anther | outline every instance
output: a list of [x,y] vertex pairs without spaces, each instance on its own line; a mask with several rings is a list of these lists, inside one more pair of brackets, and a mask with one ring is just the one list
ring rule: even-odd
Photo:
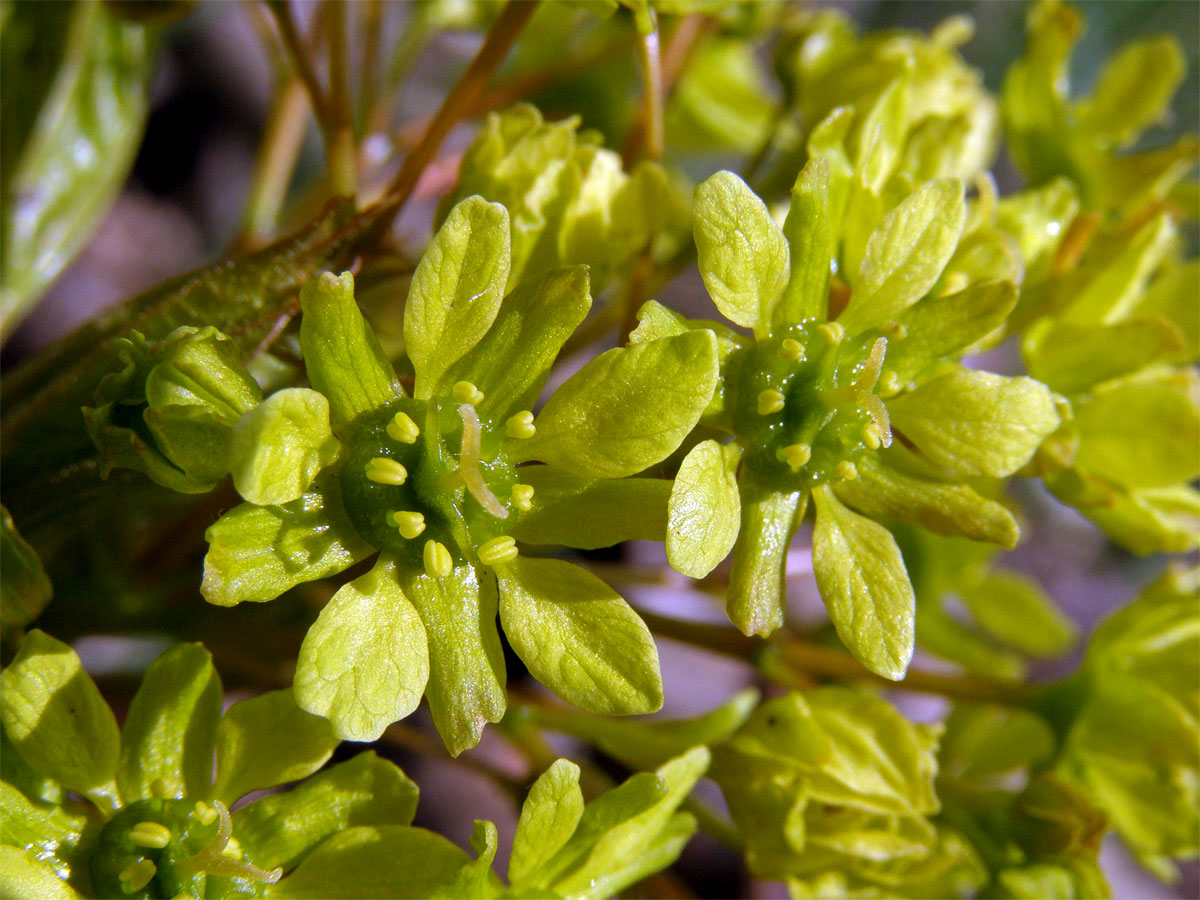
[[446,547],[441,543],[435,540],[429,540],[425,545],[423,553],[423,563],[426,574],[431,578],[443,578],[449,576],[454,569],[452,557]]
[[415,539],[427,528],[423,513],[412,511],[396,511],[391,513],[389,517],[390,523],[397,527],[402,537],[407,540]]
[[158,799],[173,799],[175,796],[175,792],[165,779],[160,777],[153,780],[150,786],[151,793]]
[[873,450],[879,449],[882,445],[882,436],[879,427],[873,422],[866,425],[862,428],[860,433],[863,441],[867,447]]
[[494,566],[512,561],[518,557],[518,551],[515,541],[511,536],[501,536],[489,540],[480,545],[477,552],[480,562],[489,566]]
[[203,825],[209,825],[218,818],[218,813],[214,808],[203,802],[197,802],[193,809],[193,814]]
[[414,420],[404,412],[397,412],[386,428],[387,434],[393,439],[402,443],[411,444],[415,442],[419,436],[420,430]]
[[835,475],[840,478],[846,480],[854,480],[858,478],[859,474],[856,467],[853,462],[847,460],[843,460],[836,465],[834,471]]
[[784,409],[785,405],[785,398],[783,394],[776,390],[770,389],[761,391],[757,396],[757,413],[760,415],[770,415],[778,412]]
[[880,396],[886,398],[894,396],[900,392],[902,385],[899,377],[893,370],[887,370],[882,373],[878,380],[876,393]]
[[157,868],[154,862],[148,859],[142,859],[130,865],[120,872],[118,876],[122,886],[127,893],[139,892],[145,888],[155,876],[157,872]]
[[451,393],[454,399],[459,403],[468,403],[472,405],[477,405],[484,400],[484,395],[473,383],[466,381],[458,381],[453,385]]
[[532,506],[532,502],[535,490],[533,486],[519,483],[512,486],[511,493],[511,500],[513,504],[518,510],[525,511],[529,511]]
[[803,443],[798,443],[791,445],[785,446],[778,451],[778,456],[789,465],[790,468],[794,471],[798,470],[808,463],[811,458],[812,452],[810,445]]
[[532,411],[524,410],[513,415],[506,421],[506,433],[509,437],[517,439],[524,439],[532,437],[536,431],[533,421],[534,417]]
[[228,842],[221,852],[224,857],[236,860],[240,860],[243,856],[243,852],[239,842],[235,837],[230,837]]
[[129,836],[131,841],[134,845],[145,848],[162,849],[168,845],[172,836],[170,829],[159,823],[151,821],[138,822],[130,831]]
[[891,322],[886,325],[883,330],[889,339],[897,341],[905,339],[908,334],[907,327],[901,323],[895,322]]
[[394,485],[403,485],[407,479],[407,471],[403,465],[396,461],[385,457],[378,457],[371,460],[366,467],[366,477],[375,483]]
[[831,345],[835,345],[841,342],[845,336],[845,329],[840,323],[834,322],[825,323],[817,327],[817,331],[821,338],[827,343]]
[[793,361],[803,361],[806,357],[805,348],[796,340],[792,338],[788,338],[782,341],[779,351],[781,357],[786,360]]

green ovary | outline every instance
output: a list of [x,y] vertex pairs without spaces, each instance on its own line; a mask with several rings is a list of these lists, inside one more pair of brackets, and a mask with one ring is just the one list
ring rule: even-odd
[[425,569],[425,547],[434,540],[446,548],[455,564],[474,562],[477,546],[504,533],[513,508],[511,495],[517,472],[501,449],[501,435],[488,423],[480,423],[473,405],[448,397],[437,403],[405,398],[389,404],[360,426],[345,455],[340,475],[344,505],[351,520],[362,537],[380,549],[394,554],[411,568]]
[[856,477],[853,462],[866,451],[890,444],[891,434],[886,408],[874,392],[886,350],[886,339],[866,337],[846,338],[838,325],[811,322],[783,329],[742,352],[741,359],[731,360],[733,423],[736,435],[747,451],[747,463],[791,491]]

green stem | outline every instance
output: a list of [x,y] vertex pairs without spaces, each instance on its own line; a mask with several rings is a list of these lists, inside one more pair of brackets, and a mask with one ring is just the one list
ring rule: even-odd
[[244,249],[255,247],[264,242],[275,232],[303,141],[310,107],[308,94],[299,80],[292,76],[276,94],[269,112],[264,135],[260,145],[246,209],[243,232],[236,245]]
[[355,196],[357,185],[357,164],[358,154],[352,119],[353,114],[347,53],[347,4],[338,0],[329,0],[327,12],[329,56],[330,92],[328,99],[326,131],[327,135],[330,185],[334,196]]
[[655,26],[650,32],[638,35],[638,57],[643,87],[643,97],[641,109],[624,148],[623,160],[627,169],[641,153],[649,160],[661,160],[664,152],[664,94],[658,22],[651,11]]
[[323,129],[328,125],[328,101],[314,71],[309,63],[308,57],[287,0],[273,0],[266,5],[275,18],[286,53],[297,75],[301,80],[308,92],[314,112]]
[[688,796],[682,803],[680,808],[694,816],[702,829],[718,841],[736,852],[741,852],[744,845],[742,838],[735,825],[712,809],[693,794]]

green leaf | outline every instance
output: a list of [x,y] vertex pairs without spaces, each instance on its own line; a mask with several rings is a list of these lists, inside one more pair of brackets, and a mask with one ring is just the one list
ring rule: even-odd
[[318,478],[307,493],[291,503],[267,508],[243,503],[225,514],[207,529],[205,536],[210,545],[205,560],[201,592],[209,603],[230,607],[244,601],[259,602],[270,601],[295,585],[334,575],[372,554],[375,550],[360,538],[342,507],[340,486],[334,477]]
[[1200,380],[1193,371],[1181,370],[1123,379],[1101,386],[1074,404],[1075,422],[1080,436],[1076,464],[1134,488],[1157,488],[1191,480],[1200,474]]
[[391,365],[355,301],[353,276],[348,272],[338,276],[322,271],[307,282],[300,293],[302,312],[300,338],[308,378],[314,389],[328,398],[333,421],[336,427],[352,424],[361,416],[374,411],[404,394]]
[[154,41],[147,29],[118,21],[96,0],[55,8],[17,3],[4,13],[2,103],[6,118],[0,179],[0,334],[7,336],[26,310],[80,250],[120,190],[137,152],[147,108]]
[[504,299],[494,323],[475,346],[447,370],[443,382],[450,385],[463,380],[475,385],[485,397],[476,407],[481,417],[501,424],[516,411],[532,409],[559,350],[586,316],[591,304],[587,269],[581,266],[555,268],[523,281]]
[[455,206],[430,243],[414,274],[405,307],[404,334],[406,349],[416,371],[415,395],[422,400],[433,396],[447,369],[480,341],[499,312],[510,267],[509,216],[504,207],[472,196]]
[[466,853],[439,835],[417,828],[391,825],[354,827],[331,836],[304,859],[293,873],[264,889],[264,896],[272,898],[325,898],[329,900],[394,900],[399,889],[404,896],[416,898],[442,897],[461,869],[472,862]]
[[122,798],[126,804],[156,796],[153,786],[157,780],[165,785],[171,797],[207,797],[212,786],[215,737],[221,711],[222,687],[208,651],[201,644],[184,643],[167,650],[150,665],[132,702],[121,732],[121,748],[117,780]]
[[704,578],[730,553],[737,539],[741,516],[741,507],[736,471],[743,452],[737,443],[722,445],[712,439],[696,444],[682,462],[671,490],[666,538],[666,551],[669,562],[676,571],[694,578]]
[[869,239],[849,304],[838,320],[850,334],[889,320],[924,296],[934,285],[952,256],[962,235],[966,214],[962,183],[956,179],[935,179],[920,186],[885,217]]
[[763,202],[736,174],[722,170],[697,186],[695,195],[694,232],[700,272],[710,296],[723,315],[734,323],[766,333],[774,308],[789,278],[788,244]]
[[813,535],[813,567],[819,589],[840,638],[850,651],[873,672],[893,680],[903,679],[913,653],[915,597],[901,555],[892,535],[883,527],[846,509],[827,486],[813,491],[816,508],[816,523]]
[[228,457],[234,485],[245,500],[261,506],[282,505],[298,499],[308,490],[319,472],[335,460],[340,450],[340,443],[333,435],[330,423],[330,406],[323,394],[305,388],[291,388],[276,392],[245,414],[234,428],[229,442]]
[[514,838],[507,877],[515,890],[526,884],[537,884],[537,872],[556,855],[574,832],[584,811],[584,798],[578,783],[580,771],[577,765],[565,759],[558,759],[534,783],[522,806]]
[[716,338],[709,331],[691,331],[685,334],[624,348],[614,348],[593,359],[555,391],[535,420],[536,433],[530,438],[509,443],[509,452],[515,462],[540,460],[576,474],[597,477],[623,477],[640,471],[671,454],[695,425],[711,399],[718,375]]
[[739,483],[741,498],[741,521],[726,600],[727,612],[731,622],[745,634],[766,636],[783,624],[787,550],[807,504],[807,492],[780,492],[766,487],[744,466]]
[[609,715],[639,714],[656,711],[662,705],[662,687],[657,650],[647,627],[623,599],[597,577],[579,567],[560,560],[521,557],[497,570],[500,589],[500,614],[506,636],[534,677],[568,702],[592,712]]
[[1081,393],[1097,383],[1134,373],[1155,362],[1177,358],[1184,349],[1184,341],[1177,327],[1162,319],[1134,319],[1103,326],[1077,326],[1047,322],[1036,325],[1026,333],[1023,354],[1030,374],[1054,390],[1069,394]]
[[936,533],[994,542],[1008,549],[1015,548],[1020,533],[1017,522],[1003,505],[980,495],[968,485],[936,481],[910,475],[888,464],[888,455],[863,454],[856,463],[859,478],[835,484],[834,492],[840,500],[866,516],[879,519],[889,517],[916,524]]
[[834,251],[834,233],[830,204],[830,166],[826,159],[814,157],[802,170],[791,191],[791,204],[783,228],[789,249],[790,274],[781,299],[774,311],[774,323],[781,325],[796,324],[809,319],[825,320],[828,314],[828,288]]
[[233,813],[234,832],[246,855],[260,867],[268,870],[277,867],[291,869],[327,838],[354,827],[384,825],[409,825],[417,809],[418,787],[394,764],[377,756],[374,752],[363,752],[304,781],[292,790],[264,797]]
[[1030,655],[1044,657],[1058,656],[1069,650],[1078,638],[1077,627],[1052,601],[1035,582],[1014,573],[995,571],[978,584],[959,591],[961,601],[982,628],[996,638]]
[[82,896],[73,887],[60,877],[51,864],[35,855],[35,851],[12,846],[0,845],[0,895],[16,898],[37,898],[41,900],[81,900]]
[[298,656],[294,686],[296,701],[307,711],[329,718],[338,737],[345,740],[376,741],[387,726],[409,715],[417,707],[429,678],[430,670],[426,631],[416,610],[401,589],[396,562],[382,555],[371,570],[339,589],[320,614],[306,636]]
[[902,383],[907,383],[933,364],[943,359],[956,359],[999,329],[1016,304],[1017,288],[1010,281],[973,282],[961,291],[944,296],[929,296],[900,313],[895,320],[906,332],[904,339],[891,339],[887,346],[886,368],[896,373]]
[[1081,103],[1078,112],[1081,126],[1105,140],[1121,145],[1131,144],[1149,126],[1162,123],[1169,115],[1172,97],[1186,73],[1187,63],[1182,50],[1175,38],[1166,35],[1130,42],[1107,61],[1097,80],[1091,98]]
[[519,482],[535,488],[531,510],[521,513],[508,532],[518,540],[536,544],[554,544],[583,549],[598,549],[629,540],[663,541],[667,531],[667,510],[672,482],[666,479],[646,478],[595,479],[572,474],[549,466],[531,465],[518,468]]
[[957,367],[886,403],[893,427],[929,459],[957,474],[1007,477],[1028,462],[1044,438],[1055,431],[1061,423],[1052,394],[1045,386],[1027,377],[1008,377]]
[[435,725],[452,757],[477,745],[486,723],[499,721],[506,709],[505,666],[496,622],[497,600],[494,582],[488,577],[481,583],[473,566],[459,566],[449,576],[438,578],[411,572],[403,572],[401,578],[403,592],[419,614],[428,643],[429,675],[425,693]]
[[211,796],[230,806],[250,792],[302,779],[316,771],[329,759],[339,742],[329,722],[300,708],[290,688],[266,693],[234,704],[222,717],[217,728],[217,773]]
[[86,796],[105,809],[114,809],[117,803],[116,776],[121,739],[113,713],[72,649],[36,628],[27,634],[16,657],[0,674],[0,717],[6,734],[21,755],[34,769],[61,783],[66,788]]
[[0,624],[6,633],[11,629],[22,627],[38,617],[52,598],[53,588],[37,553],[19,533],[7,509],[0,505]]

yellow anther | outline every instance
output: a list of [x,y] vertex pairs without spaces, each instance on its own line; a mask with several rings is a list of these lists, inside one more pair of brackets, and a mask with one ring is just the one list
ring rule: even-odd
[[475,385],[470,382],[464,381],[457,381],[452,388],[452,397],[459,403],[468,403],[473,405],[477,405],[484,400],[484,395]]
[[408,540],[414,539],[422,533],[426,527],[425,519],[422,513],[413,511],[396,511],[391,513],[389,517],[390,523],[397,527],[402,537]]
[[532,411],[524,410],[513,415],[506,421],[506,433],[509,437],[519,439],[531,438],[535,433],[534,418]]
[[817,331],[821,338],[827,343],[831,345],[835,345],[841,342],[845,336],[845,330],[843,326],[835,321],[829,323],[825,323],[817,327]]
[[153,780],[150,786],[150,789],[153,796],[159,799],[171,799],[175,798],[175,791],[166,780],[160,777]]
[[897,341],[905,339],[908,335],[908,331],[906,326],[900,323],[895,322],[891,322],[882,329],[889,339]]
[[193,809],[193,814],[202,824],[207,825],[215,821],[218,817],[218,811],[204,802],[197,802]]
[[494,566],[512,561],[518,557],[518,550],[514,539],[509,536],[500,536],[484,542],[478,549],[479,560],[485,565]]
[[856,467],[853,462],[843,460],[836,465],[834,471],[836,476],[845,480],[853,480],[858,478],[859,474]]
[[142,859],[130,865],[120,872],[118,876],[122,886],[127,893],[134,893],[143,890],[155,876],[157,871],[156,865],[152,860]]
[[130,831],[129,836],[131,841],[134,845],[145,848],[161,849],[167,846],[172,836],[170,829],[159,823],[151,821],[138,822]]
[[396,461],[385,457],[378,457],[371,460],[366,467],[366,477],[375,483],[394,485],[403,485],[407,479],[408,472],[403,465]]
[[877,384],[876,393],[880,396],[886,398],[894,396],[900,392],[902,385],[899,377],[893,370],[887,370],[882,373],[878,380]]
[[867,447],[873,450],[879,449],[882,445],[882,436],[879,427],[872,422],[866,425],[862,428],[860,433],[863,441]]
[[435,540],[430,540],[425,545],[423,553],[423,563],[426,574],[431,578],[441,578],[449,576],[453,571],[453,560],[447,548],[441,543]]
[[525,511],[529,511],[532,506],[532,502],[535,490],[533,486],[519,483],[513,485],[511,492],[511,500],[513,504],[518,510]]
[[768,389],[759,393],[757,397],[757,413],[760,415],[770,415],[778,412],[784,409],[785,403],[785,398],[783,394],[776,390]]
[[781,357],[786,360],[793,361],[803,361],[806,357],[805,348],[796,340],[792,338],[787,338],[781,342],[779,353]]
[[243,857],[243,852],[240,844],[235,837],[230,837],[228,842],[221,852],[222,855],[231,859],[239,860]]
[[778,456],[790,466],[794,470],[798,470],[808,463],[811,458],[812,452],[810,445],[803,443],[798,443],[784,447],[778,451]]
[[420,430],[416,423],[410,416],[403,412],[397,412],[386,428],[387,434],[393,439],[402,443],[411,444],[415,442],[419,436]]

